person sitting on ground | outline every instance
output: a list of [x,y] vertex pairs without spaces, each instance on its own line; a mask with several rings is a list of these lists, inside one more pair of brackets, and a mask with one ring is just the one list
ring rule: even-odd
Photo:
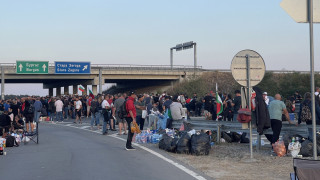
[[4,113],[0,115],[0,130],[3,138],[6,137],[7,133],[8,133],[11,126],[11,120],[9,116],[8,115],[8,111],[5,111]]
[[14,131],[21,130],[23,131],[24,126],[24,122],[23,121],[19,116],[15,116],[15,118],[13,122],[13,125]]
[[[183,119],[182,114],[183,116],[183,111],[182,104],[178,102],[177,97],[178,99],[178,96],[174,96],[173,99],[173,101],[171,105],[170,106],[171,114],[173,122],[174,121],[178,120],[182,120]],[[172,128],[172,122],[170,123],[171,122],[167,123],[168,125],[167,129],[168,128]]]

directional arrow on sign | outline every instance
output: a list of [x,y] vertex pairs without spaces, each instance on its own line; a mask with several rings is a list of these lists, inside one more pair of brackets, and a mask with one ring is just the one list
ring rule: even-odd
[[[280,4],[281,7],[298,23],[307,23],[309,22],[308,15],[308,1],[310,0],[283,0]],[[320,0],[313,0],[313,22],[316,23],[320,23]]]
[[87,69],[88,67],[88,65],[85,65],[83,69],[83,71]]
[[23,65],[21,64],[19,65],[20,71],[22,71]]
[[43,68],[43,72],[44,70],[45,72],[47,67],[44,63],[42,67]]

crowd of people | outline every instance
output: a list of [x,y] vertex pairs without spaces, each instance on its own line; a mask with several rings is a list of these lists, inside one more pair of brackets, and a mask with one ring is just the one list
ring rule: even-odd
[[[192,116],[204,116],[208,119],[214,120],[237,121],[238,111],[241,106],[241,91],[235,90],[234,95],[225,93],[219,93],[223,106],[223,110],[221,114],[217,114],[216,93],[212,91],[199,98],[196,92],[191,98],[183,94],[179,94],[171,96],[165,92],[161,94],[139,94],[137,95],[133,92],[127,93],[120,93],[115,95],[107,94],[99,94],[96,96],[89,96],[69,95],[58,97],[27,97],[4,100],[0,100],[0,126],[4,130],[1,132],[4,137],[5,133],[25,129],[26,133],[34,134],[34,122],[38,123],[40,118],[53,122],[62,122],[71,118],[75,124],[81,124],[84,117],[91,118],[91,129],[97,128],[104,135],[108,134],[108,130],[113,131],[117,131],[115,125],[118,124],[118,135],[128,134],[127,150],[134,149],[131,144],[133,134],[129,131],[131,122],[136,122],[142,131],[144,128],[144,124],[150,114],[169,114],[169,118],[166,127],[171,128],[171,122],[175,120],[188,119]],[[267,91],[262,94],[263,101],[268,109],[272,129],[274,133],[270,140],[273,143],[278,140],[281,131],[282,121],[285,119],[291,122],[288,114],[295,111],[295,104],[301,104],[298,119],[298,125],[302,122],[301,117],[306,115],[302,114],[304,106],[308,106],[311,110],[311,93],[305,93],[304,100],[297,90],[295,94],[288,98],[285,102],[281,101],[281,94],[276,94],[274,98],[267,95]],[[317,122],[319,122],[320,112],[319,100],[320,94],[320,88],[316,88],[316,100],[317,98],[316,108]],[[121,114],[121,108],[127,110],[125,115]],[[312,122],[308,120],[302,120],[309,124]],[[102,118],[104,123],[99,123]]]

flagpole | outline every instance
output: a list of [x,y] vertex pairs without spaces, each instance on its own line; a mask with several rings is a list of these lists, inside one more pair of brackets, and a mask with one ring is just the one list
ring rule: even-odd
[[[218,84],[216,82],[216,95],[218,92]],[[217,116],[216,117],[216,121],[218,121],[218,116],[219,118],[218,113],[218,112],[216,112]],[[215,110],[217,111],[217,109]],[[216,96],[217,98],[217,95]],[[217,101],[217,100],[216,99],[216,101]]]

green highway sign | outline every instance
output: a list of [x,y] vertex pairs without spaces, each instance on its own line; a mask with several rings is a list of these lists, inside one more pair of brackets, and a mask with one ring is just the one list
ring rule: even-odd
[[19,74],[48,74],[49,64],[49,62],[47,61],[16,61],[16,73]]

